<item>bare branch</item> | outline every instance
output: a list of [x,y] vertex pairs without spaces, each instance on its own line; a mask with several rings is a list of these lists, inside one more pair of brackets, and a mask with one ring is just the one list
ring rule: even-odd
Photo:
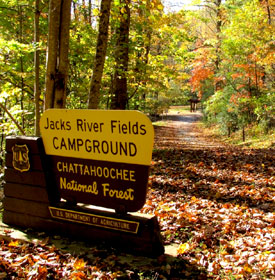
[[24,131],[18,122],[14,119],[12,115],[5,106],[1,103],[0,102],[0,107],[7,113],[10,118],[14,123],[22,134],[23,135],[25,135],[25,132]]

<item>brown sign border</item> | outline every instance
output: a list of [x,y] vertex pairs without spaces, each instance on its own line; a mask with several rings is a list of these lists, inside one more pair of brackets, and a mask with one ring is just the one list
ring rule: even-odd
[[[73,222],[99,227],[104,228],[125,232],[137,234],[138,232],[140,222],[131,221],[123,219],[119,219],[110,217],[87,213],[81,212],[65,209],[49,206],[49,210],[52,218]],[[125,226],[123,227],[125,228],[121,228],[114,226],[112,226],[112,223],[117,223],[117,225]],[[82,219],[86,219],[86,221],[79,220],[80,216]],[[76,215],[76,219],[74,215]],[[109,221],[109,223],[105,222]]]

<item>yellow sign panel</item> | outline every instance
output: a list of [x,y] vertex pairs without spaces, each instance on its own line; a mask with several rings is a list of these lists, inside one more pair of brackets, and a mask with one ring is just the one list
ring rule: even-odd
[[83,110],[49,109],[43,113],[40,123],[40,127],[46,154],[59,156],[117,162],[133,164],[150,165],[151,160],[154,136],[154,131],[151,122],[147,116],[138,111],[106,110]]

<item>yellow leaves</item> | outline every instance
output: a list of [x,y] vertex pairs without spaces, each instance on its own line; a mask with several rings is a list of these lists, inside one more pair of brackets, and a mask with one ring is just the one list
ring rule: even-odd
[[178,254],[183,254],[189,251],[191,247],[189,243],[187,242],[182,244],[179,246],[177,253],[178,251]]
[[75,270],[84,270],[86,263],[83,259],[77,259],[74,263],[73,267],[74,267]]
[[269,251],[265,251],[261,254],[266,255],[268,255],[272,253]]
[[120,11],[121,14],[126,14],[127,12],[128,11],[124,8],[126,7],[122,7]]
[[164,5],[161,4],[157,5],[157,8],[160,10],[164,9],[163,8],[163,6]]
[[244,271],[248,273],[252,273],[253,271],[251,267],[252,266],[250,266],[247,264],[245,264],[245,266],[243,268]]
[[159,10],[163,10],[163,6],[161,2],[158,0],[152,0],[150,4],[151,4],[151,7],[156,9]]
[[18,247],[19,245],[19,241],[17,240],[13,240],[7,245],[10,247]]
[[2,91],[0,94],[0,102],[4,102],[9,96],[9,93],[5,91]]
[[96,9],[93,9],[93,14],[94,16],[98,16],[100,13],[99,9],[98,8],[94,8]]

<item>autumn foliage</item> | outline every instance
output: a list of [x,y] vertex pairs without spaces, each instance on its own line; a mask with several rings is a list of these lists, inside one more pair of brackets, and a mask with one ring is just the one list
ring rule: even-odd
[[205,81],[213,79],[214,72],[213,69],[213,64],[212,66],[210,61],[209,63],[208,55],[209,51],[207,49],[203,49],[199,51],[196,51],[200,54],[196,57],[196,59],[192,65],[192,68],[190,82],[192,90],[195,94],[196,92],[199,99],[201,99],[203,95],[203,91],[205,86]]

